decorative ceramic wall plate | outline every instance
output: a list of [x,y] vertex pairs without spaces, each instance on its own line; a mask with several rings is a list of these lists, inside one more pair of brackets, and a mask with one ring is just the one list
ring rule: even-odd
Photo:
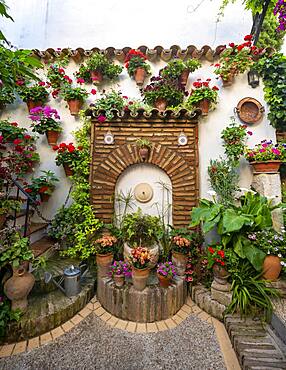
[[235,107],[235,111],[242,122],[249,123],[249,124],[258,122],[262,117],[264,112],[264,108],[259,101],[254,98],[248,97],[247,97],[240,100],[236,108]]

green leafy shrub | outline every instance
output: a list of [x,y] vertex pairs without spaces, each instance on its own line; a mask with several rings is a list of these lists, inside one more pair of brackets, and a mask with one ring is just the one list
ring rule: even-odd
[[183,71],[187,70],[191,73],[195,71],[197,69],[201,67],[201,62],[196,59],[189,59],[185,61],[184,61],[180,59],[175,59],[168,62],[168,64],[160,71],[160,75],[165,78],[179,78],[181,75]]
[[45,103],[48,99],[49,93],[46,87],[44,82],[40,82],[36,84],[31,85],[30,83],[20,80],[18,82],[18,93],[22,100],[25,102],[30,101],[28,100],[35,101]]

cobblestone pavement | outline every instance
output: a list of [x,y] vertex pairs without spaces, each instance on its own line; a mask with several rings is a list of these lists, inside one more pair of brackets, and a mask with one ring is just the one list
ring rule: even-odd
[[155,370],[160,369],[169,370],[206,370],[215,369],[222,370],[226,369],[223,358],[213,325],[192,314],[173,329],[152,333],[132,333],[109,326],[93,312],[89,316],[64,335],[49,343],[40,347],[24,353],[0,359],[0,370],[83,370],[96,369],[113,370]]

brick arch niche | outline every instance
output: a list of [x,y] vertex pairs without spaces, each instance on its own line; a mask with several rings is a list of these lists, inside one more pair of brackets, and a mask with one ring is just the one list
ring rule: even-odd
[[[107,223],[111,223],[114,210],[113,198],[117,181],[119,177],[129,166],[143,162],[139,155],[138,149],[135,143],[138,138],[147,138],[152,144],[149,157],[146,162],[157,166],[166,172],[172,183],[173,223],[174,227],[187,227],[190,221],[190,211],[198,202],[199,194],[198,167],[199,163],[198,152],[198,114],[188,115],[186,112],[175,117],[155,111],[148,116],[132,117],[126,112],[122,118],[116,115],[112,121],[99,123],[92,118],[91,147],[92,158],[90,175],[91,189],[91,202],[96,212],[98,218]],[[183,132],[187,136],[188,144],[181,147],[178,143],[178,137]],[[104,138],[107,133],[112,133],[114,140],[113,144],[106,144]]]

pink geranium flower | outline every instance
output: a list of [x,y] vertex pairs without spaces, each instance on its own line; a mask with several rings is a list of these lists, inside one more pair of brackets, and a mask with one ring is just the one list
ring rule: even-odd
[[97,119],[100,123],[102,123],[106,121],[106,117],[103,115],[99,115]]

